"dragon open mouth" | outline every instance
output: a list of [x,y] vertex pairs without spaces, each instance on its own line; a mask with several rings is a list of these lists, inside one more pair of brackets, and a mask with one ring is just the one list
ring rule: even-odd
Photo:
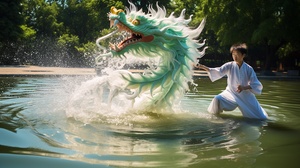
[[119,31],[121,32],[124,31],[132,35],[124,39],[119,43],[118,44],[114,44],[110,43],[110,48],[113,50],[118,51],[116,52],[120,51],[129,45],[140,42],[149,42],[153,40],[155,38],[151,35],[147,36],[145,36],[141,33],[135,32],[134,31],[130,29],[122,23],[120,22],[119,22],[115,25],[117,26]]

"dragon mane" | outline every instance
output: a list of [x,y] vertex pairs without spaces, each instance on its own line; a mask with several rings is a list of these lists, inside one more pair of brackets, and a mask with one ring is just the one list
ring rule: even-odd
[[[133,93],[127,96],[134,100],[139,99],[139,102],[146,106],[153,108],[160,109],[172,106],[173,102],[181,98],[189,88],[188,83],[192,81],[193,69],[193,65],[197,62],[197,58],[204,56],[205,50],[205,40],[199,44],[197,39],[204,27],[205,23],[205,19],[203,19],[199,26],[193,30],[187,25],[192,21],[192,16],[185,20],[185,10],[182,10],[181,14],[177,17],[172,13],[167,17],[166,9],[156,4],[157,11],[150,4],[147,14],[136,8],[135,5],[129,2],[130,7],[123,10],[112,7],[108,16],[112,26],[118,27],[118,30],[104,37],[99,38],[97,41],[98,46],[102,47],[98,42],[118,32],[126,32],[130,35],[118,44],[110,43],[110,52],[99,56],[109,56],[125,58],[130,57],[146,57],[155,58],[159,57],[159,64],[148,73],[131,73],[128,71],[119,71],[122,80],[126,81],[126,85],[124,89],[129,89]],[[200,52],[198,48],[203,48]]]

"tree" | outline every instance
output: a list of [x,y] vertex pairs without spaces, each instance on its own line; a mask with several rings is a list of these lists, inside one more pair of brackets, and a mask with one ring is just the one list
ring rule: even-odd
[[[104,29],[109,27],[109,22],[107,18],[107,14],[109,10],[112,5],[109,5],[114,1],[98,0],[86,0],[80,1],[74,0],[70,0],[65,3],[67,7],[63,9],[61,14],[59,20],[64,23],[66,33],[75,35],[79,37],[80,43],[87,43],[90,41],[95,41],[98,36],[99,36],[100,30]],[[119,7],[123,7],[122,3],[114,3]]]
[[2,0],[0,3],[0,47],[1,53],[0,60],[0,64],[9,64],[17,61],[16,57],[11,56],[15,54],[16,50],[16,44],[20,39],[23,33],[21,26],[22,25],[24,20],[20,14],[21,10],[22,12],[21,0],[13,0],[15,1],[7,0]]
[[20,13],[22,9],[21,2],[21,0],[13,0],[15,1],[7,0],[2,0],[0,3],[0,17],[1,15],[0,24],[0,42],[11,41],[16,41],[22,34],[22,29],[19,27],[22,25],[23,21],[23,19]]
[[49,2],[49,3],[44,0],[23,0],[23,9],[24,7],[23,14],[22,14],[25,19],[25,24],[29,27],[33,28],[37,33],[38,36],[43,35],[41,36],[55,37],[53,38],[58,37],[62,34],[63,24],[63,23],[58,21],[57,18],[60,13],[59,12],[59,5],[55,2]]
[[[273,1],[271,0],[256,0],[252,1],[242,0],[235,0],[231,1],[223,0],[204,1],[204,12],[207,16],[208,20],[207,28],[215,31],[218,38],[217,39],[223,47],[230,44],[241,41],[246,42],[250,45],[257,47],[264,47],[265,52],[263,55],[265,60],[264,69],[273,69],[272,65],[276,65],[278,58],[278,50],[290,43],[295,46],[299,46],[299,31],[300,26],[299,1],[293,0],[288,1],[282,0]],[[296,47],[292,48],[299,51]],[[289,23],[289,21],[292,17],[293,19]]]

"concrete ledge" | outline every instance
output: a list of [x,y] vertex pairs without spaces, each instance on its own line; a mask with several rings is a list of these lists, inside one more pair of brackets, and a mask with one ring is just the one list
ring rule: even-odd
[[96,75],[95,69],[93,68],[71,68],[53,67],[49,67],[31,66],[0,66],[0,76],[48,76],[55,75],[53,76],[64,75]]
[[[32,76],[36,77],[41,76],[41,77],[46,76],[78,76],[82,75],[97,76],[95,68],[71,68],[55,67],[51,67],[29,66],[0,66],[0,76],[4,77],[8,77],[13,76],[11,77],[28,76]],[[279,79],[300,79],[299,72],[299,71],[291,71],[281,75],[267,75],[260,73],[257,74],[258,78],[263,78],[270,79],[274,78]],[[206,71],[200,70],[194,70],[194,72],[193,76],[196,77],[208,77],[208,75]],[[128,70],[133,73],[143,73],[144,71],[145,70],[133,69]],[[287,74],[290,73],[290,75]]]

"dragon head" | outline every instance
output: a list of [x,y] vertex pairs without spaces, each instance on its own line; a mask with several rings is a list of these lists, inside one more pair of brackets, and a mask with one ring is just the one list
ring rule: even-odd
[[[122,41],[110,44],[111,51],[100,55],[95,60],[100,60],[99,58],[107,56],[126,57],[131,56],[135,60],[139,60],[134,57],[142,57],[142,60],[146,59],[150,69],[145,69],[145,73],[132,73],[125,70],[119,71],[115,71],[119,77],[117,81],[122,81],[125,87],[119,87],[124,90],[129,89],[133,94],[129,96],[132,99],[139,99],[138,102],[143,104],[143,108],[147,103],[150,108],[154,107],[157,109],[164,109],[164,107],[170,107],[173,101],[178,99],[189,89],[188,82],[192,82],[192,73],[193,65],[197,59],[202,57],[205,52],[205,46],[200,52],[198,49],[205,45],[205,41],[199,44],[197,39],[204,27],[205,23],[205,19],[203,19],[200,25],[196,29],[191,29],[188,25],[192,17],[185,19],[185,9],[181,13],[177,18],[173,13],[168,16],[165,8],[161,7],[157,4],[155,10],[150,4],[147,14],[137,9],[135,5],[129,2],[130,7],[123,10],[112,7],[108,15],[111,25],[118,29],[108,34],[97,39],[96,43],[102,50],[106,51],[104,47],[99,44],[100,41],[108,38],[115,34],[119,31],[120,38],[115,38]],[[116,77],[113,72],[110,76]],[[152,62],[156,63],[153,66]]]
[[126,8],[126,12],[121,9],[116,9],[115,7],[111,7],[110,12],[108,15],[110,22],[111,26],[117,27],[119,31],[125,33],[125,38],[121,42],[113,44],[111,42],[110,45],[111,51],[114,56],[125,56],[126,53],[131,53],[136,56],[141,56],[145,55],[148,57],[156,56],[158,55],[165,56],[168,51],[172,53],[180,52],[185,55],[188,55],[187,51],[191,49],[197,52],[197,48],[202,47],[196,42],[192,42],[191,38],[192,39],[198,37],[204,26],[204,21],[197,29],[191,30],[187,25],[191,20],[191,16],[188,20],[184,19],[185,10],[184,9],[179,17],[173,16],[173,12],[169,17],[166,17],[166,9],[162,8],[157,5],[157,11],[150,5],[148,14],[143,13],[140,9],[139,12],[134,5],[130,2],[130,8]]
[[121,54],[129,50],[129,48],[132,48],[131,45],[137,45],[137,44],[142,42],[147,43],[153,41],[154,37],[152,34],[147,33],[145,30],[146,17],[134,15],[126,16],[123,10],[119,9],[118,11],[115,7],[111,7],[110,13],[109,15],[110,23],[111,27],[116,26],[117,27],[119,31],[124,31],[126,32],[128,36],[120,42],[118,44],[114,44],[110,43],[110,46],[113,51],[118,52]]

